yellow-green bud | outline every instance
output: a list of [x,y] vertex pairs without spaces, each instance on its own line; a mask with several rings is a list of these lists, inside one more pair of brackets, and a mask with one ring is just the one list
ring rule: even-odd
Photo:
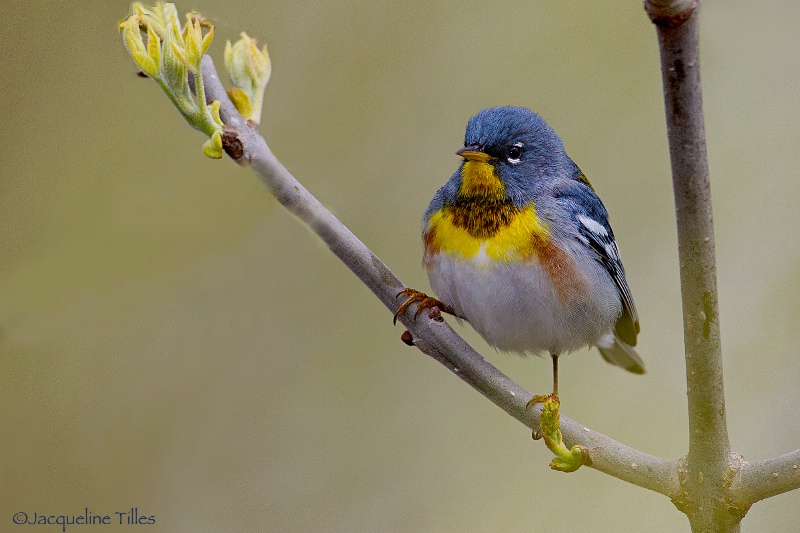
[[256,45],[256,40],[249,37],[246,33],[242,33],[241,39],[232,45],[229,40],[226,44],[224,59],[225,65],[233,85],[239,91],[229,90],[229,95],[243,117],[259,124],[262,111],[264,92],[271,75],[271,65],[266,44],[260,50]]

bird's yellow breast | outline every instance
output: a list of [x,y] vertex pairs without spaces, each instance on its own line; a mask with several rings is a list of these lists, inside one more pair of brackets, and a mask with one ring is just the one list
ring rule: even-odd
[[490,268],[504,262],[528,261],[537,263],[548,278],[553,288],[562,300],[569,301],[576,295],[584,294],[587,280],[576,268],[573,260],[564,250],[552,241],[549,224],[539,218],[534,202],[520,207],[505,197],[505,186],[497,176],[493,165],[482,161],[466,161],[461,170],[461,183],[456,198],[431,215],[423,235],[426,267],[430,269],[439,253],[470,261],[479,268]]
[[494,211],[481,211],[473,206],[471,214],[466,216],[456,207],[448,206],[432,215],[424,235],[426,254],[445,253],[469,259],[481,256],[489,260],[506,261],[518,261],[538,256],[549,242],[549,229],[539,220],[534,206],[530,205],[521,209],[514,208]]
[[424,235],[426,256],[441,252],[467,259],[482,259],[486,261],[516,261],[539,256],[549,242],[549,228],[538,217],[534,204],[518,207],[505,197],[505,186],[497,175],[494,165],[485,161],[467,160],[461,168],[461,182],[456,199],[431,216]]

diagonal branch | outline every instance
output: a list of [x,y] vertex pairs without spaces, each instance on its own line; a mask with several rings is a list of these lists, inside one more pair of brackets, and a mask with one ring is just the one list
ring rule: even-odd
[[[395,312],[399,303],[394,296],[406,286],[366,246],[312,195],[278,162],[257,130],[241,117],[227,96],[210,57],[205,56],[202,63],[207,99],[221,101],[220,114],[228,130],[223,138],[226,151],[241,164],[250,166],[282,205],[308,225],[351,270],[383,303],[391,312]],[[541,404],[526,410],[526,405],[532,395],[498,370],[472,348],[444,322],[428,318],[424,312],[416,322],[409,320],[407,314],[398,318],[409,330],[419,349],[441,363],[510,415],[534,431],[538,430]],[[581,444],[590,449],[593,468],[628,482],[676,498],[679,490],[677,462],[652,456],[626,446],[606,436],[591,430],[562,415],[561,430],[567,445]]]

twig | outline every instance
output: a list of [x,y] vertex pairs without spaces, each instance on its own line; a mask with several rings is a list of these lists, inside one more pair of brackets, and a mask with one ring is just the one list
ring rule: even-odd
[[[226,138],[229,142],[236,141],[244,151],[235,153],[240,164],[250,165],[280,203],[309,226],[384,304],[393,313],[401,303],[394,297],[405,286],[360,240],[337,219],[280,164],[271,152],[262,136],[241,117],[227,97],[211,59],[207,55],[202,62],[207,98],[221,101],[221,116],[226,126],[234,130]],[[473,349],[445,323],[429,319],[424,312],[415,323],[403,315],[399,320],[410,330],[417,348],[441,363],[513,417],[535,431],[538,427],[540,406],[525,410],[532,395],[498,370]],[[674,498],[679,494],[677,462],[652,456],[630,448],[606,436],[591,430],[562,415],[561,430],[567,445],[581,444],[589,448],[593,462],[592,467],[620,479]]]
[[738,475],[731,485],[731,499],[733,504],[745,508],[756,502],[769,497],[800,488],[800,450],[796,450],[778,457],[756,462],[743,462]]

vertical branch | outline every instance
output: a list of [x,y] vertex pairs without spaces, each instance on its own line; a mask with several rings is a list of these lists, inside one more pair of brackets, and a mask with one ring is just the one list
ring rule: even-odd
[[733,476],[731,470],[732,463],[726,422],[719,326],[713,224],[701,92],[699,61],[697,0],[671,1],[646,0],[645,6],[657,29],[660,48],[663,84],[677,223],[683,312],[689,422],[689,451],[683,465],[682,496],[674,501],[688,516],[694,531],[738,531],[738,523],[746,510],[733,509],[726,503],[726,494]]

